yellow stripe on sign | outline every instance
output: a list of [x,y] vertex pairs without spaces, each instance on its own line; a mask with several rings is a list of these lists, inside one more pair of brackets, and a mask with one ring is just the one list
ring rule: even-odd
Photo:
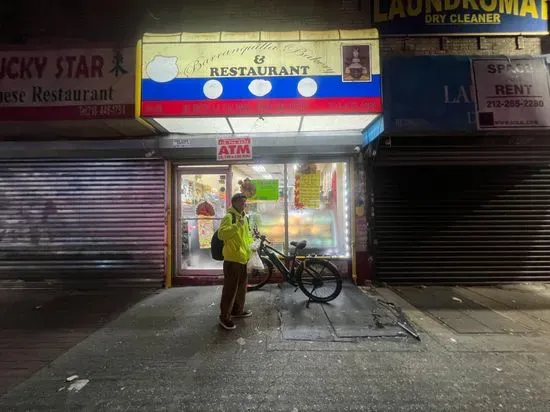
[[349,30],[286,32],[276,33],[270,32],[234,33],[230,32],[202,33],[183,33],[160,36],[148,34],[143,37],[141,70],[144,80],[156,76],[157,81],[162,82],[177,78],[194,78],[225,77],[220,73],[231,72],[238,76],[250,76],[253,72],[260,76],[301,76],[342,75],[344,64],[350,64],[352,57],[348,46],[361,46],[361,64],[369,64],[371,74],[380,74],[379,44],[377,29]]
[[136,47],[136,66],[135,71],[136,75],[135,82],[135,116],[138,120],[141,116],[141,93],[142,65],[142,41],[138,40]]

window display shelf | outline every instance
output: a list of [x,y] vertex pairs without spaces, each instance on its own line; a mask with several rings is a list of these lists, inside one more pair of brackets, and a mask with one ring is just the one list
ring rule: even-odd
[[[338,243],[335,217],[331,210],[309,210],[305,209],[298,211],[291,211],[289,214],[289,240],[294,241],[306,240],[308,243],[308,249],[309,253],[328,253],[324,250],[336,248]],[[281,216],[255,215],[252,220],[269,239],[275,244],[284,244],[285,237],[284,218]]]

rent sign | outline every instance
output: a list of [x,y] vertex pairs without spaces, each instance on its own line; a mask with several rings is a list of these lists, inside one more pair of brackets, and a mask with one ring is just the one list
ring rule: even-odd
[[10,121],[41,120],[69,120],[103,118],[129,118],[134,116],[135,92],[135,49],[66,49],[55,51],[27,50],[23,51],[0,51],[0,120]]
[[476,59],[472,60],[472,73],[476,93],[477,109],[477,122],[479,130],[526,129],[550,129],[550,81],[545,59],[541,57],[533,57],[531,58],[522,58]]
[[374,24],[379,30],[381,35],[427,35],[431,34],[450,35],[481,34],[546,34],[548,30],[548,17],[547,0],[373,0],[371,12]]
[[217,138],[217,161],[236,160],[245,160],[252,159],[252,146],[250,137],[245,137],[241,138]]

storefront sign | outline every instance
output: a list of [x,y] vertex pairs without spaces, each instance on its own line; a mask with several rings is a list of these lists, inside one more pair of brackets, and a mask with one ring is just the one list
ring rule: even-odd
[[[287,34],[286,39],[295,36],[296,40],[274,41],[232,41],[198,42],[209,34],[197,35],[197,42],[165,43],[143,41],[141,114],[145,117],[202,116],[244,116],[349,113],[381,113],[381,103],[379,52],[376,30],[365,30],[370,38],[354,40],[329,40],[299,41],[299,34]],[[188,33],[181,33],[187,38],[194,35]]]
[[251,181],[255,189],[255,194],[248,199],[251,200],[277,201],[279,198],[279,179],[267,179],[255,180],[251,180]]
[[217,161],[235,160],[245,160],[252,159],[252,147],[251,138],[247,137],[243,138],[217,138]]
[[70,49],[54,51],[0,51],[0,121],[67,120],[114,118],[133,118],[135,99],[135,49]]
[[545,59],[541,57],[525,58],[476,59],[472,60],[472,73],[476,92],[477,104],[477,122],[479,130],[519,129],[533,129],[550,128],[550,78]]
[[200,249],[209,249],[211,246],[211,240],[214,233],[215,232],[214,227],[214,223],[213,219],[204,219],[198,218],[198,229],[199,245]]
[[548,34],[548,10],[546,0],[438,0],[434,1],[414,0],[373,0],[372,16],[374,24],[379,30],[382,35],[431,35],[435,34],[446,35],[485,34]]
[[[303,208],[318,209],[320,205],[321,177],[321,172],[317,171],[312,173],[296,173],[295,194],[296,199],[295,201],[297,208]],[[296,185],[298,188],[296,191]]]
[[392,57],[384,60],[383,64],[384,80],[383,84],[384,100],[384,128],[386,133],[439,132],[443,131],[460,133],[465,132],[471,132],[476,130],[475,110],[475,98],[471,79],[470,58],[457,56],[421,56],[417,57]]

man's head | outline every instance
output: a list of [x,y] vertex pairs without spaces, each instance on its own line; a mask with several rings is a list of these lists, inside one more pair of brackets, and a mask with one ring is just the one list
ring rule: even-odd
[[240,213],[242,213],[243,212],[246,205],[246,203],[247,197],[242,193],[238,193],[234,195],[231,197],[232,207]]

